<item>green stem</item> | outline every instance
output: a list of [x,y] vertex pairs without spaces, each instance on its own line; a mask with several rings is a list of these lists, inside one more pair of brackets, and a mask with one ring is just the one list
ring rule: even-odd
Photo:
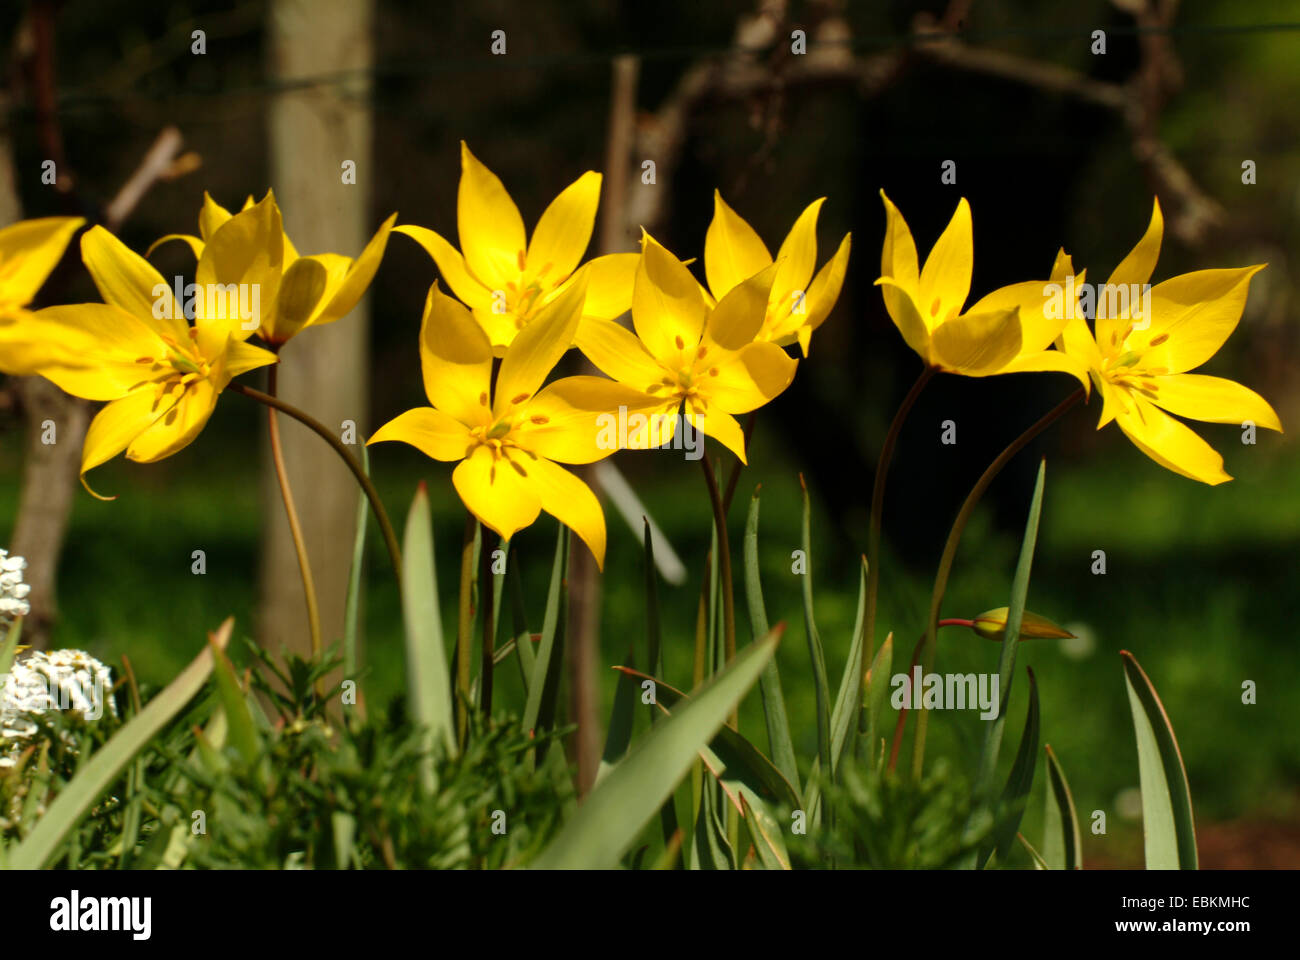
[[[863,672],[858,701],[864,705],[867,677],[874,655],[874,642],[877,608],[883,509],[886,480],[898,438],[904,423],[922,391],[937,371],[928,365],[919,375],[898,409],[891,423],[880,452],[874,479],[871,508],[867,560],[867,593],[864,619]],[[865,732],[866,713],[859,713],[859,730]]]
[[467,742],[468,730],[468,700],[471,683],[471,651],[473,622],[472,591],[475,572],[474,547],[478,525],[478,521],[474,514],[467,510],[461,557],[461,571],[459,589],[457,647],[457,679],[456,716],[458,741],[463,749]]
[[[318,602],[305,541],[290,484],[283,452],[276,409],[267,408],[269,440],[273,462],[302,579],[308,618],[312,655],[319,661],[323,653]],[[278,363],[268,368],[268,397],[277,397]]]
[[227,389],[274,408],[292,417],[312,430],[329,443],[353,473],[369,501],[382,532],[395,574],[399,595],[401,590],[401,555],[396,536],[379,496],[371,481],[359,463],[346,447],[327,427],[298,408],[278,398],[232,380]]
[[[976,483],[963,503],[946,541],[933,588],[922,652],[922,676],[928,674],[933,667],[939,611],[958,546],[966,525],[983,495],[996,477],[1011,459],[1031,441],[1085,397],[1085,390],[1081,387],[1047,413],[1009,445],[990,465]],[[918,712],[913,752],[912,776],[918,781],[923,767],[928,721],[928,711],[922,710]]]
[[[726,520],[726,511],[714,471],[706,454],[701,460],[712,506],[717,536],[720,589],[722,594],[725,660],[729,665],[734,659],[736,654],[735,617],[732,572]],[[728,840],[739,858],[739,821],[735,808],[728,803],[726,823]],[[733,729],[739,731],[739,704],[731,714],[730,724]]]

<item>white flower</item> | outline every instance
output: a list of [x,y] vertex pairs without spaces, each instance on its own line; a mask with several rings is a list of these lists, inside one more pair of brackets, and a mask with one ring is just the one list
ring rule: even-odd
[[0,548],[0,621],[8,622],[18,617],[27,616],[30,612],[30,605],[26,599],[30,591],[30,586],[23,581],[23,572],[27,564],[23,557],[9,556],[6,550]]
[[116,705],[111,695],[112,683],[110,668],[84,651],[71,649],[48,652],[33,652],[13,665],[9,673],[0,678],[0,767],[11,766],[22,748],[40,729],[32,717],[53,710],[76,710],[91,723],[102,717],[105,710],[116,716]]

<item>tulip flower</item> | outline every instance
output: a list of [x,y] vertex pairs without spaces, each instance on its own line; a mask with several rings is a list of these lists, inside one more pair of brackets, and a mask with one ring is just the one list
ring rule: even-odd
[[606,533],[604,517],[595,494],[583,481],[557,464],[589,464],[615,453],[616,445],[603,444],[601,423],[618,416],[619,409],[642,410],[650,400],[636,391],[603,378],[588,376],[567,377],[543,386],[544,380],[568,349],[581,318],[585,286],[580,280],[544,306],[507,348],[492,389],[493,345],[467,308],[434,285],[427,296],[420,336],[421,369],[429,406],[406,411],[379,429],[367,442],[403,441],[435,460],[458,463],[451,477],[458,494],[474,516],[506,540],[533,523],[543,509],[579,534],[603,567]]
[[[231,334],[245,340],[255,330],[263,341],[277,348],[308,326],[321,326],[346,316],[366,292],[382,259],[397,214],[389,216],[356,259],[331,253],[301,257],[284,231],[281,211],[271,190],[261,202],[248,202],[240,213],[232,215],[206,193],[199,217],[200,236],[173,234],[159,239],[149,249],[148,254],[164,241],[181,240],[188,244],[198,260],[195,279],[201,292],[232,284],[257,290],[258,322],[251,326],[240,316],[226,316]],[[202,312],[201,302],[196,299],[196,315]]]
[[[1068,639],[1076,636],[1045,617],[1026,610],[1022,612],[1019,639]],[[1000,641],[1004,637],[1010,608],[1002,607],[982,613],[974,618],[969,625],[974,632],[985,639]]]
[[[850,249],[851,234],[845,235],[833,257],[813,276],[817,255],[816,228],[818,214],[825,198],[820,198],[808,206],[798,218],[780,247],[776,260],[778,267],[772,285],[763,323],[755,339],[783,345],[797,341],[805,358],[813,331],[825,320],[840,294]],[[773,259],[760,237],[715,191],[715,211],[706,235],[704,264],[710,292],[714,300],[720,300],[737,285],[772,265]]]
[[20,320],[27,313],[26,308],[61,258],[72,236],[84,223],[84,219],[77,217],[51,217],[20,221],[0,230],[0,322]]
[[108,401],[91,422],[83,445],[81,480],[91,494],[105,500],[85,483],[85,473],[125,450],[128,460],[150,463],[172,455],[192,443],[211,415],[219,395],[234,376],[277,361],[274,354],[236,338],[222,320],[200,320],[190,327],[161,274],[104,228],[96,226],[82,235],[81,256],[105,302],[55,306],[43,309],[0,331],[0,371],[45,377],[70,394],[91,400]]
[[[447,286],[467,306],[488,335],[496,356],[501,356],[517,334],[563,291],[577,271],[589,243],[599,200],[601,174],[589,170],[559,194],[544,211],[529,239],[518,209],[498,177],[482,164],[462,141],[462,166],[457,205],[460,251],[432,229],[406,224],[393,229],[417,241],[433,259]],[[630,308],[630,291],[637,258],[636,254],[614,254],[595,258],[582,267],[588,278],[584,316],[613,319]]]
[[902,215],[882,190],[888,220],[879,280],[887,311],[910,347],[931,367],[959,375],[979,377],[1018,372],[1066,372],[1076,377],[1087,389],[1090,385],[1085,366],[1077,359],[1050,348],[1067,322],[1066,316],[1051,318],[1045,288],[1049,282],[1062,282],[1072,272],[1065,252],[1059,252],[1050,281],[1029,281],[997,289],[965,310],[973,269],[972,219],[967,201],[962,197],[950,222],[919,269],[915,242]]
[[[1246,302],[1250,279],[1264,264],[1240,268],[1203,270],[1173,277],[1149,288],[1149,315],[1138,317],[1133,303],[1124,302],[1115,316],[1104,316],[1099,304],[1094,336],[1080,312],[1075,310],[1060,338],[1063,350],[1085,363],[1104,400],[1098,430],[1114,419],[1139,450],[1171,471],[1214,486],[1230,479],[1221,456],[1192,430],[1168,414],[1207,422],[1255,425],[1281,432],[1281,422],[1272,407],[1259,394],[1232,380],[1190,372],[1214,356],[1237,325]],[[1163,218],[1156,200],[1147,233],[1111,274],[1106,286],[1145,287],[1154,271],[1162,240]]]
[[771,290],[780,265],[773,264],[736,284],[713,307],[708,304],[704,293],[685,265],[646,233],[635,275],[632,303],[633,333],[614,321],[586,319],[577,332],[577,346],[602,372],[656,399],[655,414],[628,446],[640,449],[669,442],[675,434],[677,411],[684,407],[687,420],[694,428],[719,441],[745,462],[745,434],[734,416],[759,408],[785,390],[792,380],[798,362],[774,343],[755,340],[765,319]]

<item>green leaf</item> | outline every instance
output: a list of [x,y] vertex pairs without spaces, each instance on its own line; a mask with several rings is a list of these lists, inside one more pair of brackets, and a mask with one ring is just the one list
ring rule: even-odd
[[731,847],[727,839],[726,832],[716,807],[715,797],[717,790],[707,783],[702,793],[702,800],[695,826],[695,841],[692,847],[690,867],[697,870],[736,870],[736,852]]
[[[759,681],[760,695],[763,708],[769,748],[773,761],[787,781],[798,783],[798,771],[778,666],[774,657],[764,669]],[[767,635],[769,628],[762,592],[758,554],[759,490],[757,487],[750,504],[743,540],[745,591],[752,633],[754,640]],[[653,665],[652,670],[658,673],[663,672]]]
[[[802,580],[802,591],[806,633],[813,673],[817,724],[818,754],[821,770],[834,771],[831,761],[831,746],[829,688],[823,647],[815,621],[813,599],[810,521],[811,507],[806,485],[800,474],[803,503],[802,532],[802,545],[806,567]],[[814,818],[818,818],[818,811],[814,809]],[[811,789],[811,781],[805,793]]]
[[1198,856],[1191,800],[1185,769],[1170,720],[1151,682],[1131,653],[1121,650],[1137,744],[1143,812],[1146,869],[1198,869]]
[[4,642],[0,647],[0,677],[8,673],[16,655],[19,641],[22,632],[23,618],[18,616],[10,625]]
[[528,626],[522,581],[516,562],[507,566],[507,576],[510,582],[512,622],[515,650],[524,690],[528,691],[535,666],[536,654],[532,646],[532,633]]
[[[747,739],[729,725],[724,725],[710,742],[708,747],[719,759],[724,766],[762,798],[795,808],[802,806],[797,791],[768,758]],[[669,684],[634,669],[624,667],[615,669],[625,676],[652,681],[655,685],[655,703],[667,714],[680,703],[691,698]]]
[[1048,785],[1045,815],[1045,836],[1043,848],[1043,859],[1050,869],[1082,869],[1082,843],[1076,809],[1063,769],[1050,745],[1046,744],[1045,749],[1047,760]]
[[[356,677],[358,668],[357,650],[359,627],[360,599],[366,537],[368,526],[369,511],[367,498],[362,491],[358,496],[358,501],[354,522],[355,530],[345,607],[344,650],[344,676],[350,678]],[[364,474],[369,475],[368,447],[361,445],[361,465]]]
[[773,655],[783,629],[780,624],[765,639],[739,652],[733,662],[692,695],[685,705],[648,731],[607,777],[595,787],[555,839],[532,865],[539,869],[613,869],[693,764],[701,747],[708,743],[756,680],[768,659]]
[[740,801],[742,805],[743,820],[759,858],[765,869],[774,870],[791,870],[791,864],[788,852],[784,842],[780,825],[760,801],[755,800],[747,791],[740,794]]
[[229,725],[229,739],[244,764],[251,768],[257,763],[261,754],[261,744],[255,721],[244,692],[240,686],[233,665],[223,651],[216,646],[215,638],[209,638],[213,647],[214,665],[214,674],[219,699]]
[[10,851],[8,866],[15,869],[38,869],[51,866],[63,842],[137,754],[167,725],[204,686],[213,669],[213,649],[225,650],[233,624],[233,618],[228,618],[210,638],[210,644],[161,692],[133,717],[99,750],[95,752],[49,806],[23,841]]
[[1016,837],[1028,854],[1037,870],[1047,870],[1049,868],[1043,857],[1032,846],[1022,834],[1017,833]]
[[1005,862],[1009,855],[1021,821],[1036,769],[1037,754],[1040,731],[1040,711],[1036,679],[1032,669],[1027,668],[1029,683],[1029,704],[1021,742],[1000,802],[998,816],[991,844],[981,852],[981,859],[986,859],[990,851],[995,848],[998,861]]
[[434,750],[440,747],[453,757],[456,750],[454,731],[452,693],[438,600],[431,520],[426,487],[421,482],[408,513],[404,534],[402,574],[402,602],[406,644],[408,698],[411,715],[422,731],[422,755],[419,762],[419,774],[422,788],[429,796],[437,790]]
[[873,749],[875,741],[881,737],[881,721],[889,696],[892,667],[893,641],[892,631],[876,653],[871,666],[868,681],[867,695],[870,743]]
[[838,770],[844,748],[858,712],[858,696],[862,687],[861,679],[864,648],[864,625],[867,585],[867,566],[865,556],[861,563],[858,602],[848,659],[840,683],[831,717],[832,740],[831,745],[832,770]]
[[526,731],[539,731],[548,729],[553,721],[561,669],[566,599],[565,574],[568,566],[569,544],[568,528],[560,523],[541,636],[533,672],[529,683],[522,728]]
[[[999,675],[1000,702],[997,715],[986,722],[985,735],[978,772],[973,792],[972,823],[980,816],[991,812],[993,784],[996,773],[1014,672],[1018,643],[1002,643],[1000,650]],[[1006,628],[1006,635],[1019,636],[1022,618],[1025,608],[1040,515],[1045,478],[1045,460],[1040,462],[1021,549],[1012,585]],[[966,866],[977,866],[979,859],[977,853],[966,859]]]

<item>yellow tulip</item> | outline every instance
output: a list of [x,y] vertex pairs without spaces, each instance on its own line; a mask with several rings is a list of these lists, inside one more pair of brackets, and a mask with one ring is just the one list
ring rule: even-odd
[[918,267],[917,249],[905,219],[888,197],[881,191],[887,214],[887,231],[882,250],[881,276],[878,280],[889,315],[906,341],[928,366],[960,375],[977,377],[1020,372],[1066,372],[1076,377],[1087,389],[1090,385],[1085,364],[1051,347],[1066,323],[1066,316],[1049,317],[1047,283],[1062,283],[1072,272],[1069,257],[1059,251],[1050,281],[1030,281],[999,288],[965,310],[973,269],[972,221],[968,202],[962,197],[947,228],[933,246],[923,266]]
[[[599,200],[601,174],[589,170],[557,196],[545,210],[528,240],[520,213],[499,178],[481,163],[462,141],[462,170],[458,192],[459,251],[434,230],[412,225],[399,225],[394,231],[412,237],[433,258],[447,286],[467,306],[488,335],[496,356],[501,356],[520,330],[538,316],[542,308],[559,296],[576,273],[589,243]],[[629,253],[596,257],[581,268],[588,280],[584,316],[611,320],[630,308],[630,292],[637,256]]]
[[[329,253],[301,257],[283,229],[282,214],[270,189],[262,201],[253,204],[251,196],[240,213],[232,215],[205,192],[204,205],[199,216],[200,237],[173,233],[157,240],[146,254],[168,240],[186,241],[198,260],[195,280],[202,292],[231,284],[257,286],[259,314],[256,327],[247,326],[242,318],[223,311],[231,335],[244,340],[255,330],[263,341],[277,348],[305,328],[337,321],[351,311],[367,290],[380,263],[397,214],[391,215],[380,227],[355,261],[348,257]],[[195,317],[203,315],[206,297],[195,300]]]
[[[1239,322],[1248,294],[1249,280],[1264,266],[1204,270],[1176,276],[1149,288],[1149,315],[1138,317],[1126,298],[1115,316],[1103,316],[1099,305],[1094,335],[1077,309],[1063,331],[1060,345],[1066,352],[1085,363],[1104,401],[1098,430],[1114,419],[1142,453],[1176,473],[1213,485],[1230,480],[1220,455],[1194,432],[1169,414],[1207,422],[1255,425],[1280,432],[1283,428],[1273,408],[1259,394],[1232,380],[1189,372],[1215,355]],[[1156,200],[1147,233],[1110,276],[1107,287],[1148,285],[1158,257],[1163,233],[1162,213]]]
[[635,275],[632,303],[633,332],[610,320],[587,319],[578,330],[576,344],[599,370],[655,399],[655,414],[628,446],[639,449],[669,442],[675,434],[677,411],[684,407],[687,420],[694,428],[717,440],[745,461],[745,434],[734,416],[759,408],[785,390],[791,382],[798,362],[773,343],[755,340],[766,317],[770,292],[780,265],[773,264],[735,285],[712,307],[697,282],[682,262],[646,233]]
[[210,417],[220,393],[234,376],[276,361],[274,354],[238,340],[223,321],[200,320],[190,327],[164,278],[147,262],[98,225],[81,236],[82,258],[105,302],[56,306],[37,311],[0,331],[0,371],[45,377],[73,396],[109,402],[91,421],[83,448],[81,470],[83,486],[86,472],[125,451],[129,460],[151,463],[176,453],[193,441]]
[[[820,198],[808,206],[798,218],[780,247],[776,259],[778,266],[769,295],[765,317],[755,339],[784,345],[797,341],[805,358],[813,331],[823,322],[839,297],[845,274],[852,234],[845,235],[833,257],[813,276],[817,255],[816,228],[818,214],[825,198]],[[710,292],[714,300],[720,300],[737,285],[772,265],[773,259],[760,237],[715,191],[715,211],[706,235],[704,264]]]
[[459,462],[451,479],[464,504],[482,523],[506,540],[533,523],[543,509],[579,534],[603,567],[606,533],[603,512],[593,492],[583,481],[557,464],[590,464],[614,453],[617,445],[602,444],[604,418],[617,417],[619,409],[644,410],[650,398],[602,377],[572,376],[542,386],[547,376],[568,349],[581,318],[585,286],[580,279],[543,307],[507,348],[492,389],[493,348],[490,339],[465,306],[432,286],[426,301],[420,337],[421,372],[430,406],[408,410],[380,428],[367,442],[403,441],[438,461]]
[[86,222],[81,217],[51,217],[20,221],[0,230],[0,322],[14,322],[26,315],[25,309],[58,263],[73,235]]

